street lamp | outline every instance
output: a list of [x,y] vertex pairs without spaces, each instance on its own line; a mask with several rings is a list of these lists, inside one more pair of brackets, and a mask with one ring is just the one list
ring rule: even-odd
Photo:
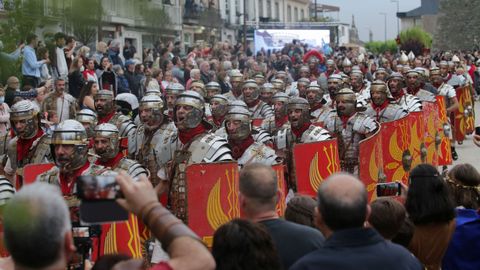
[[384,40],[386,43],[387,39],[387,13],[383,12],[380,12],[379,14],[384,16],[384,29],[385,27]]
[[[396,3],[397,7],[397,15],[399,12],[399,4],[400,0],[391,0],[392,3]],[[399,19],[397,16],[397,37],[399,34]]]

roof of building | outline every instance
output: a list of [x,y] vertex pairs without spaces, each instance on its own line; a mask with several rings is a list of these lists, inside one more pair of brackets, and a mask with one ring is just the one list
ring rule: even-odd
[[397,15],[398,18],[419,17],[423,15],[434,15],[438,13],[439,7],[439,1],[437,0],[422,0],[421,2],[421,6],[415,9],[411,10],[407,12],[398,12]]

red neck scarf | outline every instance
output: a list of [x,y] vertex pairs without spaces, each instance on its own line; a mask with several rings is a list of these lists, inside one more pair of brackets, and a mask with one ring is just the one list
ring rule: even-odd
[[232,151],[232,156],[235,160],[239,159],[250,145],[254,143],[254,140],[252,136],[251,135],[241,141],[237,141],[229,140],[228,141],[231,147]]
[[91,163],[87,161],[82,167],[74,171],[70,174],[64,173],[60,173],[59,176],[60,184],[62,193],[64,196],[68,196],[72,195],[74,186],[75,186],[77,179],[77,177],[81,175],[85,170],[89,168],[90,164]]
[[446,77],[444,79],[445,84],[447,82],[451,79],[452,75],[451,73],[448,73]]
[[412,95],[415,95],[419,92],[420,88],[421,87],[417,87],[413,88],[407,88],[407,92]]
[[27,158],[29,150],[33,143],[33,142],[39,138],[44,135],[44,134],[43,130],[39,128],[36,135],[33,138],[29,139],[25,139],[19,138],[17,142],[17,161],[23,160],[23,159]]
[[116,113],[115,110],[113,111],[105,116],[106,117],[100,118],[98,119],[98,123],[97,125],[101,124],[108,123],[115,114]]
[[280,128],[281,127],[286,123],[288,122],[288,115],[287,115],[283,117],[278,118],[280,117],[275,117],[275,124],[276,128]]
[[389,104],[389,103],[388,99],[384,101],[384,103],[379,106],[378,106],[372,102],[371,104],[373,108],[376,112],[376,119],[379,120],[379,113],[385,109]]
[[212,117],[213,122],[217,127],[221,127],[219,126],[223,123],[225,116],[223,116],[217,119],[214,117]]
[[400,89],[395,93],[391,93],[392,95],[395,99],[396,100],[398,101],[401,97],[405,95],[404,89],[402,89],[404,88]]
[[109,160],[104,162],[99,159],[97,159],[95,163],[96,165],[100,165],[106,167],[110,167],[108,168],[114,169],[116,168],[119,162],[124,156],[123,152],[122,151],[118,151],[120,152],[113,158]]
[[196,127],[191,129],[183,130],[179,130],[178,133],[179,138],[183,145],[185,145],[190,142],[193,138],[200,134],[205,133],[207,130],[204,126],[203,124],[200,124]]
[[443,83],[432,83],[433,86],[438,89],[442,84]]
[[305,123],[302,127],[298,128],[294,128],[294,127],[291,128],[292,132],[297,138],[301,137],[304,132],[309,128],[311,124],[309,123]]
[[342,122],[343,128],[346,129],[348,122],[351,117],[352,116],[340,116],[340,118]]
[[258,103],[259,105],[260,100],[258,99],[254,100],[253,102],[249,103],[247,103],[247,106],[250,108],[255,107]]

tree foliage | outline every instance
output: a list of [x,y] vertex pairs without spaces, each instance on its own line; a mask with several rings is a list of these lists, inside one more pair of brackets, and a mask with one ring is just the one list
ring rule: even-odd
[[375,41],[369,42],[365,44],[365,48],[369,51],[375,54],[380,54],[386,52],[384,51],[396,52],[397,50],[397,44],[395,40],[387,40],[387,42],[379,41]]
[[138,8],[138,12],[141,16],[144,22],[146,29],[152,36],[154,40],[158,40],[161,35],[163,29],[168,29],[168,27],[171,22],[170,18],[163,5],[159,6],[152,4],[151,1],[141,0],[137,2],[136,8]]
[[73,0],[70,7],[67,8],[64,15],[66,19],[65,21],[70,31],[77,39],[81,41],[85,44],[88,44],[95,41],[97,32],[102,21],[102,17],[104,14],[104,10],[102,5],[101,0]]
[[480,40],[480,19],[478,15],[480,11],[480,1],[464,0],[440,0],[438,24],[438,29],[435,35],[435,47],[444,50],[463,50],[472,49]]
[[422,54],[424,48],[431,48],[432,42],[432,38],[430,34],[418,27],[414,27],[405,30],[400,33],[400,49],[407,52],[412,51],[416,55]]

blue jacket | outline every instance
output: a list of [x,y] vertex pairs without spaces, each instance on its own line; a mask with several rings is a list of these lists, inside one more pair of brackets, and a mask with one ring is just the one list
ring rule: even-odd
[[318,270],[322,269],[331,270],[335,269],[350,270],[369,270],[373,269],[404,270],[423,269],[420,263],[408,250],[401,246],[385,240],[380,234],[373,229],[353,228],[334,232],[325,242],[324,246],[308,254],[296,262],[290,269],[293,270]]
[[456,228],[453,235],[447,250],[443,258],[442,269],[447,270],[462,269],[460,270],[480,269],[480,217],[479,213],[472,209],[456,209],[457,214],[456,221]]

